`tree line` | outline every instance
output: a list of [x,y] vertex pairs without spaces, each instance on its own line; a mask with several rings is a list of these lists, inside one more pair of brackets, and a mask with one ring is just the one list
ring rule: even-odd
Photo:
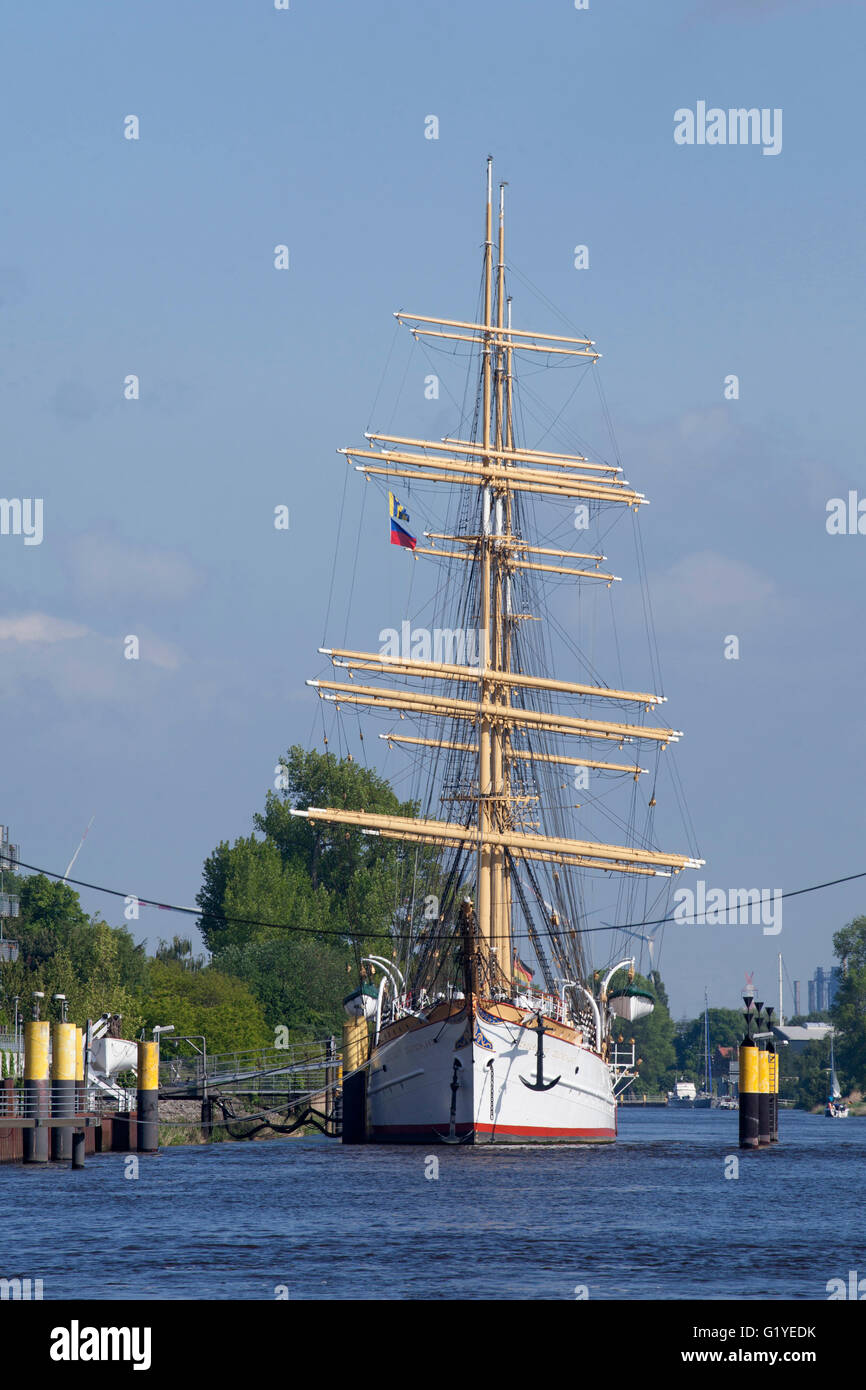
[[[357,984],[362,955],[388,952],[388,934],[404,905],[407,852],[400,843],[291,815],[291,809],[318,805],[401,815],[418,815],[415,803],[402,803],[385,779],[350,759],[292,747],[281,760],[280,792],[268,791],[263,810],[254,815],[251,835],[219,843],[205,861],[196,901],[205,954],[196,955],[189,939],[178,935],[149,954],[125,926],[111,926],[97,914],[87,915],[72,887],[39,874],[26,877],[3,873],[5,890],[20,897],[20,917],[5,930],[19,942],[18,961],[0,962],[0,1031],[11,1029],[16,995],[20,1014],[28,1017],[33,990],[67,995],[69,1019],[79,1023],[107,1012],[123,1015],[122,1033],[129,1038],[156,1025],[174,1024],[176,1037],[205,1035],[210,1053],[272,1045],[277,1027],[302,1040],[340,1032],[343,997]],[[660,973],[634,980],[653,995],[656,1009],[646,1019],[619,1027],[624,1037],[634,1037],[641,1062],[635,1092],[659,1093],[671,1089],[677,1076],[702,1084],[704,1073],[704,1016],[675,1023]],[[846,968],[829,1018],[837,1029],[836,1064],[843,1093],[866,1090],[866,917],[859,917],[834,935],[834,952]],[[802,1105],[816,1105],[827,1097],[830,1043],[817,1042],[790,1056],[782,1049],[782,1093]],[[740,1010],[709,1009],[710,1049],[738,1046],[744,1030]]]

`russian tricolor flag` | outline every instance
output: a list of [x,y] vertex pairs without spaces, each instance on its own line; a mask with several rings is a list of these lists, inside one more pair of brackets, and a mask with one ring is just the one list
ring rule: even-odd
[[391,544],[414,550],[417,544],[417,539],[400,523],[409,521],[409,515],[393,492],[389,492],[390,534]]

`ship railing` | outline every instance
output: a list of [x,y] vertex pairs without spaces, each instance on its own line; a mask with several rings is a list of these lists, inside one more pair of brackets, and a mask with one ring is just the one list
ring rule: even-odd
[[518,1006],[530,1009],[534,1012],[539,1012],[544,1016],[565,1024],[572,1025],[572,1010],[566,1001],[559,995],[540,991],[527,990],[517,993],[514,1001]]
[[423,1006],[429,1007],[429,1002],[425,998],[417,999],[413,991],[407,991],[395,996],[390,1006],[383,1008],[382,1023],[393,1022],[407,1016],[415,1017],[426,1022],[426,1014]]

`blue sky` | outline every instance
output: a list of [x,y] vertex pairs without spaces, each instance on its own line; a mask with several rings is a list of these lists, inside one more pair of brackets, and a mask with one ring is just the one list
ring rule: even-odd
[[[303,678],[317,672],[345,464],[333,451],[396,419],[408,434],[451,428],[446,406],[424,402],[417,357],[393,416],[406,349],[393,349],[395,308],[469,318],[476,302],[484,157],[509,184],[509,260],[600,345],[602,378],[628,478],[653,500],[641,522],[672,724],[687,731],[676,757],[711,885],[796,888],[863,869],[864,722],[860,595],[866,538],[826,534],[826,501],[865,486],[862,453],[862,12],[852,3],[600,3],[578,12],[568,0],[417,4],[298,0],[284,13],[265,0],[186,2],[28,6],[2,16],[0,276],[3,496],[44,498],[44,542],[0,535],[0,693],[5,731],[0,812],[28,862],[63,870],[92,814],[95,821],[75,869],[83,878],[158,899],[192,904],[203,860],[217,841],[248,832],[282,749],[308,740],[319,714]],[[772,998],[779,950],[793,979],[831,962],[831,933],[864,908],[866,881],[786,903],[782,935],[765,938],[755,926],[666,929],[661,964],[676,1014],[736,1002],[747,970]],[[407,558],[389,550],[367,509],[352,600],[354,645],[367,645],[403,609]],[[676,146],[673,112],[697,104],[783,109],[783,148]],[[560,322],[513,280],[516,319],[561,332]],[[184,923],[146,911],[134,929],[151,943]],[[570,423],[594,444],[599,430],[588,395]],[[342,640],[348,590],[341,570],[330,640]],[[112,900],[85,893],[85,905],[120,921]],[[273,506],[290,506],[290,531],[273,530]],[[291,270],[274,271],[273,247],[290,246]],[[723,660],[723,638],[740,635],[740,661]],[[123,637],[140,637],[141,660],[124,660]],[[574,245],[590,247],[590,269],[573,269]],[[123,399],[127,374],[140,376],[141,399]],[[722,396],[728,372],[741,379],[736,403]],[[140,140],[123,139],[126,115],[139,116]],[[356,536],[343,537],[343,571],[351,568]],[[424,139],[426,115],[439,116],[439,140]],[[619,595],[626,633],[635,600]]]

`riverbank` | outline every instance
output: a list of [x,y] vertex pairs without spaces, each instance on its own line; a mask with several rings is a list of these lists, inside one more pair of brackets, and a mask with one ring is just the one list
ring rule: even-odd
[[218,1122],[219,1111],[214,1109],[214,1122],[210,1125],[202,1125],[202,1104],[200,1100],[171,1099],[159,1101],[159,1147],[195,1145],[230,1142],[254,1142],[285,1138],[305,1138],[317,1132],[313,1126],[303,1126],[288,1136],[268,1126],[260,1129],[262,1112],[254,1107],[250,1109],[236,1107],[237,1118],[229,1127]]

